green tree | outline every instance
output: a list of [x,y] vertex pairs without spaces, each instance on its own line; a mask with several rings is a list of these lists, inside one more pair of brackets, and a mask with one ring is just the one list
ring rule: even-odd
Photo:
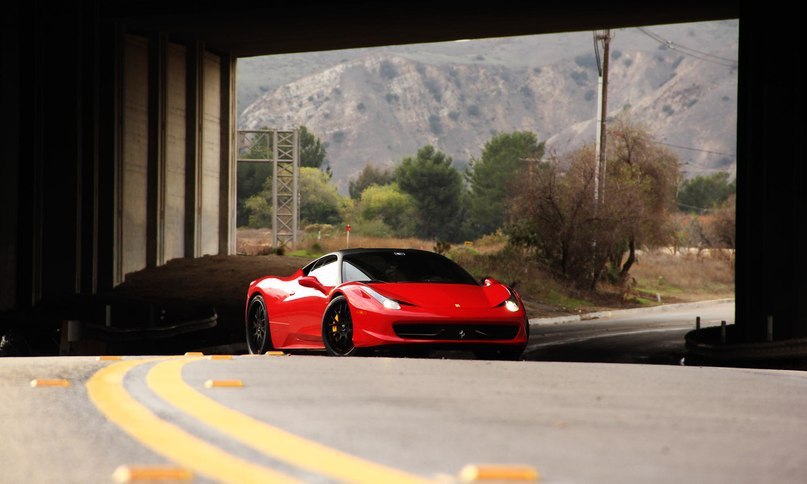
[[677,199],[678,207],[683,211],[695,213],[702,213],[708,210],[721,206],[732,195],[736,192],[736,182],[733,180],[729,181],[729,174],[724,172],[719,172],[706,176],[698,176],[688,180],[684,181],[678,194]]
[[248,226],[251,228],[272,228],[272,196],[271,177],[266,177],[260,190],[255,193],[244,200],[242,206],[238,209],[244,211],[238,215],[243,217],[243,223],[239,223],[239,226]]
[[[267,226],[265,225],[254,225],[264,223],[256,221],[261,217],[255,218],[255,211],[259,209],[254,199],[249,205],[247,201],[252,197],[258,196],[267,186],[271,197],[271,184],[267,185],[267,181],[272,175],[272,164],[268,162],[257,162],[239,163],[237,167],[236,182],[237,216],[237,226]],[[238,154],[241,159],[264,160],[271,159],[271,141],[269,135],[261,135],[251,139],[252,143],[248,149]]]
[[456,241],[459,234],[459,225],[463,214],[461,200],[464,188],[461,174],[452,166],[452,159],[428,144],[419,150],[415,157],[405,157],[396,170],[395,177],[401,189],[414,198],[418,214],[415,230],[416,234],[422,238]]
[[302,124],[298,131],[300,167],[309,167],[323,169],[323,164],[327,156],[326,149],[323,143]]
[[271,199],[271,187],[272,167],[271,163],[259,163],[239,163],[237,167],[236,195],[237,199],[237,226],[241,226],[248,225],[253,226],[249,219],[251,213],[254,208],[254,203],[251,209],[247,204],[247,200],[255,196],[259,196],[268,182],[268,195]]
[[299,181],[299,191],[301,199],[300,210],[301,224],[337,224],[341,222],[344,203],[343,197],[338,192],[328,175],[320,170],[310,167],[301,167]]
[[272,207],[267,197],[259,193],[248,198],[244,203],[247,217],[247,225],[252,228],[268,228],[272,227]]
[[407,193],[403,192],[397,183],[385,185],[371,185],[363,191],[357,209],[359,217],[364,221],[379,220],[389,227],[393,235],[401,237],[411,236],[414,232],[414,222],[417,217],[417,207],[414,199]]
[[[271,179],[273,175],[273,164],[269,162],[253,162],[251,163],[239,163],[237,169],[236,197],[237,201],[237,226],[253,225],[263,218],[255,215],[258,208],[256,199],[250,204],[246,203],[251,197],[262,196],[268,200],[271,200]],[[298,133],[300,166],[321,169],[330,175],[330,166],[323,166],[327,154],[323,143],[304,126],[300,126]],[[258,137],[250,149],[240,155],[244,159],[272,159],[271,141],[269,136]],[[261,205],[261,210],[271,209],[271,205]],[[268,196],[261,193],[268,190]],[[261,129],[269,130],[265,126]]]
[[468,177],[471,193],[468,209],[468,232],[473,238],[494,232],[503,225],[505,217],[505,208],[507,196],[512,190],[512,182],[524,174],[529,160],[540,160],[544,153],[544,142],[539,144],[534,133],[525,131],[499,134],[486,142],[480,159],[472,159]]
[[392,183],[394,179],[394,172],[389,169],[379,169],[368,163],[362,170],[355,179],[349,180],[349,191],[350,197],[356,200],[360,199],[364,190],[370,186],[375,185],[386,185]]

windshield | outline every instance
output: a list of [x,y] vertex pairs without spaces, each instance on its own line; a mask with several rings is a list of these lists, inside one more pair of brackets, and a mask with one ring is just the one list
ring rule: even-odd
[[417,251],[396,250],[392,251],[362,252],[343,256],[343,266],[344,282],[358,281],[373,282],[416,282],[469,284],[478,285],[472,276],[454,262],[436,253]]

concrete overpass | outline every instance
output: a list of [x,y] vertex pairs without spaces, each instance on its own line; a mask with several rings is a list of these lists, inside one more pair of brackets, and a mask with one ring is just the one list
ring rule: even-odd
[[4,119],[0,149],[0,312],[4,321],[25,319],[26,311],[48,302],[95,295],[122,282],[127,274],[175,258],[234,253],[234,192],[235,66],[237,57],[357,47],[732,18],[741,19],[740,43],[738,147],[737,342],[765,342],[769,315],[774,319],[773,339],[792,341],[807,337],[807,314],[800,299],[807,294],[804,220],[807,209],[805,161],[805,101],[798,74],[806,62],[793,15],[767,19],[768,5],[740,8],[737,2],[725,1],[648,5],[644,2],[583,4],[503,2],[482,6],[363,2],[308,2],[304,8],[250,1],[164,2],[149,0],[70,0],[52,3],[38,0],[14,5],[4,14],[0,52],[0,97]]

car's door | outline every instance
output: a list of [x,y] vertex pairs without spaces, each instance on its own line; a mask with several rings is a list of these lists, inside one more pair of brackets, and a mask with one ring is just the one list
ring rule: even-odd
[[324,257],[315,264],[306,276],[316,278],[323,290],[298,284],[296,294],[292,295],[285,301],[286,309],[286,318],[289,325],[288,329],[286,345],[305,347],[322,347],[321,330],[322,317],[327,303],[327,295],[334,286],[341,284],[341,278],[337,256],[333,255]]

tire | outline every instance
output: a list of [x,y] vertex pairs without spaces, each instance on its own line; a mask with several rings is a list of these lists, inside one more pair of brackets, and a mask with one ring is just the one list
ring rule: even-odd
[[269,318],[264,299],[261,295],[257,295],[250,300],[248,315],[245,326],[247,348],[251,354],[262,354],[271,349],[271,338],[269,332]]
[[352,356],[357,354],[358,352],[353,342],[353,323],[347,299],[343,296],[336,296],[328,305],[323,316],[322,331],[322,336],[324,345],[328,354],[332,356]]
[[483,349],[474,351],[475,358],[481,360],[504,360],[515,361],[520,360],[525,348],[499,347],[495,348]]

